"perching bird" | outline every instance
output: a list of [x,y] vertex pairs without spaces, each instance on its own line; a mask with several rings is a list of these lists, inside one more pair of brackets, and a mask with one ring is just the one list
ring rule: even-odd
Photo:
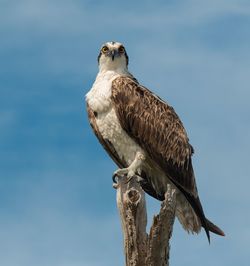
[[169,184],[177,190],[176,202],[176,215],[185,230],[197,234],[203,226],[210,242],[210,236],[209,231],[224,236],[223,231],[206,218],[198,195],[191,157],[194,152],[182,123],[172,107],[138,82],[128,70],[128,56],[123,45],[117,42],[107,42],[102,47],[98,56],[99,72],[91,89],[86,96],[87,108],[89,120],[95,134],[100,142],[119,168],[114,174],[114,177],[126,175],[129,181],[132,176],[137,176],[142,188],[150,195],[159,200],[163,200]]

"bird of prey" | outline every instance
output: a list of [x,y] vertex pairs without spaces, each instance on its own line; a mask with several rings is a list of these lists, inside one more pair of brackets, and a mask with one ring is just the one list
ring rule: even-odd
[[198,195],[194,172],[192,165],[192,155],[194,151],[189,142],[188,136],[180,119],[171,106],[138,82],[128,70],[129,59],[124,45],[118,42],[107,42],[101,48],[98,58],[99,72],[91,89],[86,95],[88,117],[93,130],[100,142],[119,168],[114,174],[114,182],[117,177],[126,175],[129,181],[134,176],[138,176],[138,181],[145,192],[159,200],[163,200],[169,184],[176,189],[176,215],[185,230],[194,233],[199,233],[203,226],[210,242],[210,231],[216,234],[224,236],[223,231],[206,218]]

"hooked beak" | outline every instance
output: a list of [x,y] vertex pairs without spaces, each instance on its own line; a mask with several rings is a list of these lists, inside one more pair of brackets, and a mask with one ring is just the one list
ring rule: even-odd
[[111,53],[112,61],[114,61],[115,53],[114,49]]
[[110,54],[111,54],[112,61],[114,61],[114,60],[117,55],[117,51],[116,50],[112,50]]

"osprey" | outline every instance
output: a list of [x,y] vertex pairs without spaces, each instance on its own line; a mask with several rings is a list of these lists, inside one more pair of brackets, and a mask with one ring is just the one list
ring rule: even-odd
[[163,200],[168,184],[176,188],[176,215],[185,230],[194,233],[198,233],[203,226],[210,242],[210,236],[209,231],[224,236],[223,231],[206,218],[198,195],[191,157],[194,152],[182,123],[172,107],[139,83],[128,70],[128,56],[123,45],[117,42],[107,42],[102,47],[98,56],[99,72],[91,89],[86,96],[88,118],[95,134],[100,142],[119,168],[113,175],[113,181],[116,177],[126,175],[128,179],[136,175],[144,191],[158,200]]

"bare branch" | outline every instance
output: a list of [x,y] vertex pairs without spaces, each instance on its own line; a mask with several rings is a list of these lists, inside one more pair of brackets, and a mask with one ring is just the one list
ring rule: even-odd
[[128,183],[126,183],[126,176],[118,179],[117,198],[117,205],[119,209],[121,218],[124,238],[124,250],[126,258],[126,266],[142,266],[145,260],[147,239],[146,228],[147,221],[146,208],[145,195],[139,184],[135,181],[135,177]]
[[157,216],[154,216],[148,239],[148,255],[147,260],[145,265],[156,266],[162,266],[169,265],[169,254],[170,246],[169,241],[171,237],[175,216],[176,199],[175,196],[175,189],[172,189],[170,185],[168,185],[168,189],[165,195],[165,199],[162,203],[161,207],[160,212]]
[[126,259],[126,266],[164,266],[168,265],[169,253],[169,242],[172,232],[175,215],[175,207],[176,203],[175,198],[175,190],[169,185],[165,195],[165,199],[162,203],[160,213],[154,217],[149,236],[146,231],[147,219],[145,195],[135,177],[128,183],[126,183],[126,176],[118,179],[117,192],[117,204],[120,214],[124,239],[124,251]]

